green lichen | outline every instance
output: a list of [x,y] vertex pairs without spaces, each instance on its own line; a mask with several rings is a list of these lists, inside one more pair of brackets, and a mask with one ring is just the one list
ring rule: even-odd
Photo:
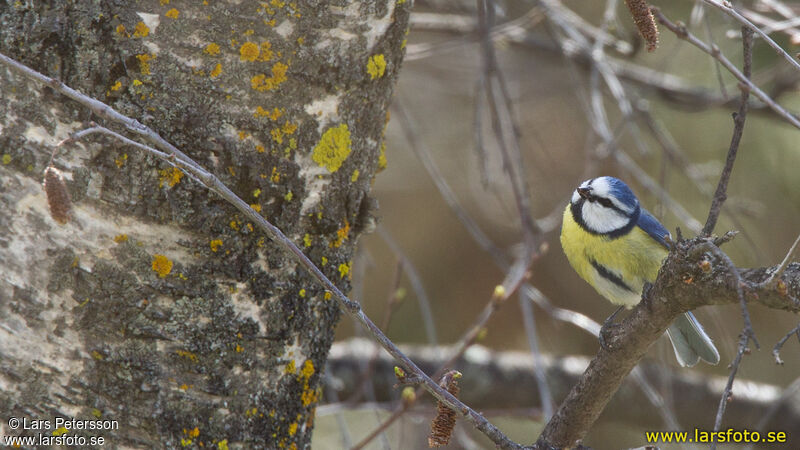
[[329,129],[324,132],[319,142],[314,148],[312,158],[319,165],[326,168],[332,173],[338,170],[351,152],[351,141],[349,128],[345,123]]

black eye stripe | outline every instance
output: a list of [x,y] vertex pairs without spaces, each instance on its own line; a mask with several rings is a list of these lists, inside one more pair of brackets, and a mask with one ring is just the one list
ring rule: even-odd
[[591,203],[597,202],[604,207],[612,209],[624,215],[628,215],[628,213],[615,205],[610,199],[593,195],[591,195],[586,199]]

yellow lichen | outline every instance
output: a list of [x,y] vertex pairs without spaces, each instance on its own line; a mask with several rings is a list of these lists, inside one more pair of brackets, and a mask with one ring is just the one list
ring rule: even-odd
[[217,445],[218,446],[218,450],[229,450],[227,438],[226,440],[219,441]]
[[370,57],[367,64],[367,71],[370,76],[373,80],[384,76],[386,67],[386,63],[385,58],[383,54],[378,54]]
[[351,264],[353,263],[343,263],[338,266],[338,270],[340,274],[340,278],[344,278],[344,277],[349,275],[351,270]]
[[254,191],[253,189],[252,195],[254,198],[258,198],[260,195],[262,191],[258,188],[257,187]]
[[312,158],[319,165],[326,168],[332,173],[337,171],[351,152],[351,145],[350,132],[346,124],[341,124],[325,131],[320,140],[314,148]]
[[138,59],[140,68],[140,74],[147,75],[151,74],[151,70],[150,63],[151,60],[155,59],[155,55],[145,54],[137,54],[136,57]]
[[349,236],[350,226],[349,221],[345,220],[345,225],[337,230],[337,237],[334,241],[330,243],[330,248],[337,248],[341,246],[343,242]]
[[164,255],[158,254],[153,255],[152,270],[156,272],[160,278],[165,278],[171,271],[173,266],[173,262],[168,258]]
[[2,157],[2,162],[5,166],[6,165],[10,164],[12,160],[12,156],[9,154],[4,154]]
[[118,168],[120,168],[124,165],[128,158],[128,157],[127,153],[125,153],[119,157],[115,158],[115,164],[116,164]]
[[239,140],[244,140],[251,135],[248,132],[244,131],[240,131],[239,130],[238,135]]
[[141,86],[143,84],[140,80],[136,79],[135,78],[132,82],[133,85],[136,86]]
[[117,91],[122,87],[122,83],[119,81],[118,80],[115,84],[110,87],[110,90],[113,91]]
[[325,300],[329,300],[333,297],[332,296],[331,292],[326,291],[323,296],[323,299]]
[[282,126],[281,131],[286,135],[292,135],[297,129],[297,125],[291,122],[287,122]]
[[290,437],[295,435],[297,431],[298,427],[298,423],[296,422],[294,422],[290,424],[288,430],[288,434]]
[[275,128],[270,131],[270,134],[275,142],[279,144],[283,143],[283,131],[279,128]]
[[386,169],[387,165],[386,150],[386,144],[384,140],[381,144],[380,151],[378,159],[378,170],[379,172],[385,169]]
[[126,242],[129,239],[127,234],[119,234],[113,238],[114,242],[119,244],[120,243]]
[[222,72],[222,67],[221,63],[217,63],[213,70],[209,74],[211,78],[215,78],[219,76]]
[[250,204],[250,207],[255,211],[260,213],[262,209],[261,205],[256,203],[252,204]]
[[243,347],[237,343],[235,347],[235,351],[238,353],[241,353],[243,351]]
[[321,264],[322,266],[326,266],[328,262],[328,261],[327,257],[323,256],[321,258]]
[[54,430],[52,433],[53,436],[61,436],[69,432],[69,430],[65,427],[62,426]]
[[294,374],[296,371],[295,363],[294,360],[290,360],[286,365],[284,372],[287,374]]
[[[193,362],[197,362],[198,358],[197,358],[196,354],[193,353],[188,351],[182,350],[176,350],[176,354],[177,354],[182,357],[186,358],[192,361]],[[197,435],[193,436],[191,437],[197,437],[195,436]]]
[[140,21],[135,25],[133,37],[136,38],[147,37],[149,34],[150,30],[149,28],[144,22]]
[[286,73],[288,69],[288,65],[278,62],[271,69],[272,76],[268,77],[264,74],[257,75],[251,78],[251,88],[258,91],[263,92],[275,89],[282,83],[286,81],[287,79]]
[[173,187],[180,182],[184,174],[179,168],[175,167],[159,170],[160,179],[159,182],[159,187],[162,188],[166,182],[169,186],[169,187]]
[[292,200],[293,196],[292,190],[286,193],[288,194],[285,194],[284,199],[288,202]]
[[276,184],[280,182],[280,174],[277,169],[277,167],[273,167],[271,172],[270,179],[273,183],[277,183]]
[[161,5],[163,6],[169,4],[170,0],[159,0],[160,4]]
[[304,236],[303,240],[305,248],[306,247],[310,247],[312,244],[312,239],[311,237],[307,232]]
[[172,19],[177,19],[179,16],[179,12],[177,9],[173,8],[172,8],[165,13],[165,16]]
[[248,41],[241,45],[240,50],[240,61],[255,61],[258,57],[260,52],[259,45],[253,42]]
[[301,400],[304,407],[308,407],[311,404],[316,402],[318,398],[318,392],[311,390],[306,389],[302,392],[301,396]]
[[104,356],[102,354],[95,350],[94,349],[91,353],[92,357],[97,360],[103,360],[104,358]]
[[119,35],[127,37],[126,28],[123,24],[119,24],[115,29],[115,30]]
[[301,298],[305,298],[306,296],[306,290],[304,289],[300,289],[300,292],[299,290],[298,294]]
[[260,153],[264,153],[265,151],[265,147],[263,145],[257,144],[256,147],[257,152]]
[[270,61],[273,57],[273,52],[271,49],[271,43],[266,41],[260,44],[260,52],[259,61],[265,62]]
[[219,248],[223,245],[223,241],[220,239],[215,239],[210,241],[210,248],[213,252],[217,252]]
[[204,52],[208,54],[209,55],[214,56],[220,53],[220,48],[218,44],[214,43],[210,43],[205,47]]
[[357,169],[355,169],[352,174],[351,177],[351,182],[355,182],[358,180],[360,173],[361,172]]
[[283,111],[276,107],[271,111],[267,110],[260,106],[257,106],[255,114],[254,112],[254,117],[266,117],[273,121],[275,121],[283,115]]
[[308,359],[304,362],[300,375],[307,380],[315,373],[315,369],[313,363],[310,359]]

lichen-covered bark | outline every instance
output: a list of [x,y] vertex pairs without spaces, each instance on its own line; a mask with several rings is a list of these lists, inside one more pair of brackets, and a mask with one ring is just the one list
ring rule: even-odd
[[[52,420],[57,416],[118,420],[120,429],[100,432],[69,430],[72,435],[103,435],[113,447],[243,446],[261,448],[307,448],[324,364],[339,315],[337,305],[308,275],[228,205],[179,172],[138,151],[101,137],[61,148],[54,163],[64,173],[73,202],[73,221],[62,227],[50,218],[40,182],[53,146],[93,118],[86,109],[2,67],[0,73],[0,269],[0,417]],[[85,0],[38,2],[0,1],[0,51],[145,123],[208,168],[301,246],[332,280],[347,289],[353,247],[374,209],[369,194],[370,182],[385,162],[382,143],[392,89],[402,58],[409,6],[405,1],[349,2],[242,2],[158,0],[131,2]]]

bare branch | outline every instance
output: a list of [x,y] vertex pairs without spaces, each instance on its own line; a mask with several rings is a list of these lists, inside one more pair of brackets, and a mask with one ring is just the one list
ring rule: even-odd
[[795,69],[800,70],[800,63],[790,55],[763,31],[752,23],[738,12],[729,1],[707,0],[703,0],[704,2],[721,10],[757,34],[772,48],[782,57],[792,65]]
[[653,13],[659,22],[672,32],[679,38],[685,40],[716,59],[732,74],[743,84],[742,89],[748,89],[758,98],[771,108],[778,115],[794,126],[800,129],[800,120],[794,115],[777,103],[762,90],[754,84],[725,57],[717,47],[712,47],[700,40],[688,31],[685,26],[677,24],[672,22],[663,15],[658,8],[652,8]]
[[[706,223],[702,231],[703,235],[710,236],[715,227],[717,221],[723,204],[727,197],[727,188],[728,184],[742,136],[746,118],[749,95],[749,90],[743,89],[741,93],[740,106],[738,112],[734,114],[733,118],[734,122],[734,129],[724,168],[721,174],[719,182],[713,198]],[[750,78],[752,66],[752,54],[753,32],[746,27],[742,27],[743,51],[743,75],[748,79]]]
[[[453,364],[453,368],[465,374],[459,382],[462,388],[459,398],[488,414],[492,410],[514,411],[521,408],[541,418],[541,410],[531,411],[531,399],[538,403],[535,370],[539,370],[544,374],[557,402],[562,401],[590,363],[590,358],[578,355],[558,356],[544,354],[537,360],[527,351],[496,351],[477,344]],[[659,392],[672,392],[671,403],[679,412],[682,424],[708,423],[708,414],[713,411],[725,385],[726,377],[714,376],[699,376],[646,358],[636,366],[643,376],[654,381]],[[343,398],[358,389],[357,374],[362,363],[378,345],[367,339],[353,338],[334,343],[331,349],[326,370],[331,377],[325,390],[340,390],[336,393]],[[627,377],[619,390],[626,392],[624,398],[615,396],[600,421],[625,423],[641,429],[661,429],[666,425],[658,410],[652,406],[646,392],[637,386],[638,381],[633,377]],[[779,386],[739,379],[749,387],[736,392],[736,401],[729,404],[725,420],[733,427],[753,426],[753,417],[761,417],[773,408],[781,396]],[[384,407],[396,405],[397,392],[392,383],[394,379],[394,362],[387,354],[381,354],[375,365],[376,400]],[[456,350],[451,346],[401,345],[401,349],[428,373],[432,373],[444,364],[445,356]],[[800,410],[793,408],[761,427],[768,425],[773,429],[784,429],[783,425],[800,422]],[[355,409],[360,405],[339,404],[338,409]],[[319,410],[334,409],[334,405],[320,405]]]

